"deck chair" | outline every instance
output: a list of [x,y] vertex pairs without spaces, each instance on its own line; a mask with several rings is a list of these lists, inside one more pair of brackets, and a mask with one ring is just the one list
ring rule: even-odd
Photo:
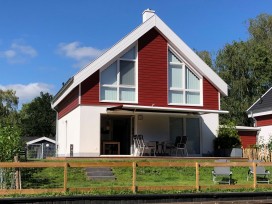
[[138,137],[140,148],[140,152],[141,152],[140,156],[143,156],[146,151],[148,152],[150,156],[151,156],[153,152],[153,156],[156,156],[156,145],[154,146],[149,146],[146,144],[145,144],[144,140],[143,135],[139,135],[136,137]]
[[138,137],[139,136],[135,135],[133,136],[134,150],[134,156],[141,156],[141,149]]
[[187,156],[188,156],[188,152],[186,146],[187,140],[187,136],[182,136],[182,137],[179,143],[176,144],[176,156],[178,155],[178,151],[181,151],[182,155]]
[[[232,173],[230,169],[230,167],[214,167],[214,171],[213,169],[212,174],[213,181],[214,183],[225,184],[229,184],[230,186],[232,179]],[[229,162],[228,160],[224,159],[218,159],[220,160],[215,160],[215,162]],[[217,179],[221,178],[221,180],[219,180]]]
[[[257,183],[268,183],[269,185],[270,179],[270,171],[266,170],[263,166],[256,166],[256,173],[257,179]],[[251,166],[248,171],[247,177],[247,181],[251,178],[252,178],[254,173],[253,171],[253,167]],[[249,160],[249,162],[254,162],[258,163],[262,161],[258,160]]]

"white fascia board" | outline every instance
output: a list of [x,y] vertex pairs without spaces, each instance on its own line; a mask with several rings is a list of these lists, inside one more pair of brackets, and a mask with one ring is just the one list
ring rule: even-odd
[[248,118],[252,118],[260,116],[269,115],[271,115],[272,114],[272,110],[266,111],[264,110],[260,112],[254,112],[256,113],[252,112],[248,112]]
[[181,108],[171,108],[167,107],[151,106],[147,106],[129,105],[124,105],[122,106],[123,108],[132,109],[130,110],[138,109],[154,111],[170,111],[185,112],[189,112],[187,113],[193,112],[204,113],[202,114],[209,113],[221,113],[225,114],[229,113],[228,111],[220,110],[215,110],[199,109]]
[[159,17],[155,15],[156,19],[156,26],[161,33],[168,41],[173,48],[183,57],[191,64],[195,67],[197,71],[213,84],[220,92],[223,96],[227,96],[228,94],[228,85],[210,68],[193,50],[183,41],[162,21]]
[[272,87],[266,91],[257,101],[246,110],[248,113],[249,115],[249,112],[248,112],[254,105],[260,101],[260,99],[264,97],[272,88]]
[[105,52],[105,53],[90,64],[80,71],[74,76],[74,80],[72,85],[66,90],[64,92],[52,105],[54,107],[68,95],[75,87],[101,68],[106,65],[123,51],[134,43],[141,37],[155,26],[155,17],[156,15],[153,16],[139,26],[129,34],[117,43],[111,48]]
[[30,141],[26,143],[28,145],[33,144],[40,141],[45,140],[52,143],[56,144],[56,141],[51,139],[47,137],[40,137],[42,138],[38,138],[34,140]]
[[239,131],[257,131],[261,130],[261,128],[255,127],[241,126],[236,126],[236,130]]

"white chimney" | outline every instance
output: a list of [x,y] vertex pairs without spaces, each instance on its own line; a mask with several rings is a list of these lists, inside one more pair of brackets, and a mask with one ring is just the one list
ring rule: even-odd
[[144,22],[150,18],[155,14],[155,11],[148,8],[148,9],[145,10],[142,14],[143,18],[143,22]]

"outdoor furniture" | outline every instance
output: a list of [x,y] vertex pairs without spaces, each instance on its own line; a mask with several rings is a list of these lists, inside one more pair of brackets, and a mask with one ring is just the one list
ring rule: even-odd
[[[270,179],[270,171],[266,170],[263,166],[258,166],[257,164],[256,169],[257,184],[258,183],[268,183],[269,185]],[[247,176],[247,180],[248,182],[249,178],[252,178],[254,173],[253,168],[254,167],[250,166],[248,172]],[[261,163],[260,162],[262,161],[258,160],[249,160],[249,162]]]
[[[228,184],[230,185],[232,181],[232,171],[231,173],[230,167],[226,167],[228,166],[224,167],[214,167],[214,171],[213,169],[212,174],[213,182],[215,183],[224,184]],[[220,160],[215,160],[215,162],[229,162],[228,160],[224,159],[218,159]],[[221,180],[217,180],[220,178],[221,178]]]
[[176,156],[178,155],[178,151],[181,151],[182,155],[188,156],[188,152],[186,146],[187,140],[187,136],[183,136],[180,141],[180,138],[179,140],[180,142],[176,144]]
[[151,145],[146,144],[144,141],[143,135],[135,135],[134,137],[135,143],[137,147],[139,150],[139,156],[143,156],[146,151],[148,152],[151,157],[152,152],[154,157],[155,155],[156,157],[156,142],[153,144],[149,144]]

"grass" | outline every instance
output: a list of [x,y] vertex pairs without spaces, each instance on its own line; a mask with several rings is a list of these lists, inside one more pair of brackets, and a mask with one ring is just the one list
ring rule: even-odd
[[[195,186],[195,167],[137,167],[137,173],[136,186]],[[132,184],[132,167],[116,167],[112,169],[117,179],[113,181],[96,181],[87,179],[86,175],[85,168],[68,168],[68,188],[97,187],[113,187],[117,186],[130,187]],[[28,168],[21,171],[22,177],[22,186],[24,189],[35,188],[33,189],[41,188],[45,189],[50,188],[63,188],[63,181],[64,179],[63,168]],[[213,168],[211,167],[200,167],[200,186],[217,187],[219,188],[214,190],[209,189],[199,192],[232,192],[265,191],[269,191],[269,189],[246,189],[226,190],[220,189],[220,184],[213,184],[211,172]],[[247,175],[248,167],[232,167],[233,178],[236,184],[242,184],[253,185],[253,180],[247,181]],[[103,191],[95,191],[84,193],[82,194],[102,195],[131,194],[132,192],[128,190],[120,191],[116,191],[109,188],[109,190]],[[146,191],[138,192],[139,194],[160,193],[170,193],[193,192],[197,191],[175,191]],[[191,160],[173,160],[173,162],[196,162]],[[97,160],[93,162],[103,162],[114,161],[114,160]],[[77,194],[80,192],[68,192],[69,195]],[[266,168],[272,172],[272,167]],[[170,161],[168,160],[153,160],[156,161]],[[140,161],[151,161],[149,160],[137,160]],[[118,162],[123,161],[121,160],[115,160]],[[72,160],[73,163],[78,161]],[[206,162],[202,160],[199,162]],[[81,162],[83,160],[77,160]],[[89,162],[91,160],[85,160]]]

